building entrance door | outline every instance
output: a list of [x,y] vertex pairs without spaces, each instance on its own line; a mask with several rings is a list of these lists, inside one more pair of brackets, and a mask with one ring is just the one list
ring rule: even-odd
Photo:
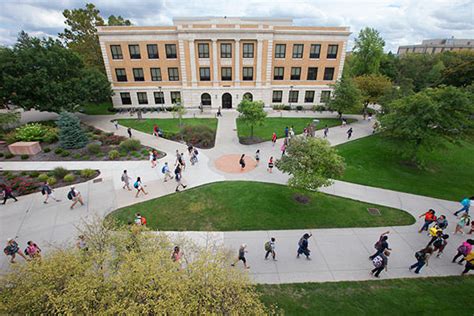
[[227,109],[233,108],[232,107],[232,97],[230,93],[224,93],[222,96],[222,108]]

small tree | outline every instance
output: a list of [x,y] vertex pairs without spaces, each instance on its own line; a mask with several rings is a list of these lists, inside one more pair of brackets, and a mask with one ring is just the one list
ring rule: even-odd
[[353,75],[360,76],[360,75],[377,74],[379,73],[380,64],[383,58],[383,49],[385,45],[385,42],[376,29],[366,27],[360,31],[358,36],[355,40],[355,44],[353,50],[353,57],[351,70]]
[[354,78],[354,82],[361,92],[362,93],[363,109],[364,117],[367,113],[367,109],[369,104],[378,103],[380,98],[389,90],[392,85],[390,79],[384,76],[371,74],[357,77]]
[[357,109],[362,107],[360,90],[358,89],[350,78],[344,78],[335,83],[334,88],[333,97],[329,101],[328,105],[331,110],[338,112],[340,119],[343,113],[353,109]]
[[87,136],[82,129],[80,125],[80,121],[74,114],[67,112],[62,112],[59,117],[56,123],[59,128],[59,138],[60,146],[66,149],[79,148],[83,148],[87,144],[88,140]]
[[327,140],[319,138],[296,138],[292,140],[287,148],[287,155],[284,155],[281,159],[276,162],[276,166],[282,171],[291,175],[291,177],[288,182],[288,186],[315,191],[320,187],[332,184],[332,178],[336,178],[341,176],[346,168],[342,157],[338,155],[336,149],[332,148]]
[[245,98],[238,105],[237,111],[240,113],[239,118],[241,121],[250,126],[250,138],[253,138],[253,130],[254,126],[263,124],[267,114],[263,109],[264,105],[263,101],[251,101]]

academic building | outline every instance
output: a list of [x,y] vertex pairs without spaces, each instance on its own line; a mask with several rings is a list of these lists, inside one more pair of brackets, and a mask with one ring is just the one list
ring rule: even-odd
[[235,108],[243,98],[263,101],[267,107],[278,105],[303,106],[308,108],[325,102],[331,93],[331,87],[342,74],[348,37],[350,32],[348,27],[293,26],[291,19],[239,18],[175,18],[172,26],[102,26],[97,29],[108,78],[114,91],[113,101],[114,107],[158,107],[179,104],[189,107]]
[[460,39],[451,38],[447,39],[433,39],[423,40],[421,44],[399,46],[398,51],[398,55],[403,55],[411,53],[434,54],[449,51],[474,50],[474,39]]

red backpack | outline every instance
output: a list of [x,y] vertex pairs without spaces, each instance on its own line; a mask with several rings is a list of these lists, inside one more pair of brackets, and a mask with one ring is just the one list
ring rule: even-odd
[[147,223],[147,221],[145,217],[143,216],[141,216],[141,225],[146,225]]

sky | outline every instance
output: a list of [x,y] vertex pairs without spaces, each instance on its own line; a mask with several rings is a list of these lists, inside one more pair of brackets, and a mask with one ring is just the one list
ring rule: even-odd
[[377,29],[386,42],[385,50],[395,52],[400,45],[421,43],[422,39],[435,38],[474,38],[474,0],[369,0],[361,1],[339,0],[297,0],[293,1],[273,0],[108,0],[83,1],[78,0],[0,0],[0,45],[10,46],[14,44],[19,31],[23,30],[34,36],[55,36],[65,28],[62,10],[83,7],[86,2],[92,2],[101,11],[101,15],[106,18],[111,14],[120,15],[131,20],[134,25],[171,25],[173,17],[205,16],[284,17],[293,18],[294,25],[333,26],[349,26],[352,34],[348,44],[348,50],[352,50],[354,39],[360,30],[367,26]]

